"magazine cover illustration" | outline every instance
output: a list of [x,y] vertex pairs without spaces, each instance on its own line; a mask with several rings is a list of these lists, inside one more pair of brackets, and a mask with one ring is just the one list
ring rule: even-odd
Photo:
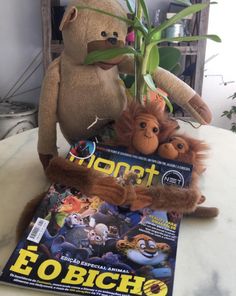
[[[84,196],[80,191],[57,184],[52,184],[36,213],[24,236],[17,246],[2,272],[0,281],[7,283],[29,288],[39,289],[49,292],[79,295],[114,295],[118,296],[131,295],[172,296],[175,264],[180,217],[174,214],[161,211],[155,211],[147,208],[137,211],[130,211],[128,207],[121,207],[105,203],[100,196]],[[131,181],[136,187],[140,184],[154,185],[159,182],[181,186],[188,186],[191,176],[192,167],[186,164],[150,157],[132,155],[112,147],[97,145],[93,142],[87,141],[81,141],[75,146],[71,148],[68,158],[80,165],[86,165],[102,172],[116,177],[118,182],[122,182],[130,175],[135,177]]]

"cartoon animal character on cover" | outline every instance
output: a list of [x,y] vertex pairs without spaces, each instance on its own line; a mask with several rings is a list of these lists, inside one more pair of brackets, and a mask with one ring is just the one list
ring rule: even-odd
[[75,196],[74,196],[70,194],[65,198],[57,208],[53,208],[48,214],[45,218],[46,220],[50,221],[48,228],[52,233],[52,234],[59,230],[64,224],[65,220],[69,214],[78,212],[81,210],[83,203],[83,201],[82,201]]
[[[50,258],[55,258],[60,260],[63,255],[67,257],[76,259],[81,260],[87,259],[91,253],[89,246],[89,242],[87,237],[86,226],[80,214],[76,213],[73,213],[65,218],[64,223],[60,229],[59,229],[55,235],[51,235],[47,228],[43,235],[39,245],[40,249],[44,254]],[[76,229],[77,238],[73,241],[71,238],[71,232],[74,232]]]
[[81,215],[77,213],[73,213],[71,214],[65,218],[64,223],[58,230],[56,234],[54,235],[51,234],[47,228],[42,236],[41,243],[45,243],[47,246],[51,246],[53,240],[60,235],[64,237],[66,237],[70,232],[76,230],[74,229],[78,229],[80,230],[80,234],[79,236],[77,232],[77,244],[76,244],[73,242],[75,245],[83,247],[83,244],[80,243],[81,235],[82,234],[84,233],[85,235],[85,228],[86,226]]
[[[100,62],[92,65],[85,65],[84,61],[88,53],[99,50],[124,47],[128,29],[125,22],[107,15],[86,9],[77,10],[77,6],[87,6],[120,16],[125,18],[127,13],[117,0],[75,0],[67,7],[60,26],[62,32],[64,44],[64,50],[59,58],[55,59],[48,68],[43,82],[39,106],[39,129],[38,150],[41,161],[46,169],[50,159],[57,155],[56,136],[56,122],[58,121],[62,132],[67,141],[72,145],[82,139],[86,139],[97,134],[98,130],[109,122],[118,119],[127,104],[127,98],[125,88],[119,78],[119,73],[134,74],[134,56],[124,55],[104,62]],[[159,67],[154,73],[153,77],[158,87],[166,91],[175,102],[187,110],[201,123],[209,123],[211,119],[211,113],[207,106],[197,93],[186,84],[171,73]]]
[[[162,157],[168,159],[175,160],[193,165],[192,177],[191,186],[194,187],[198,187],[199,179],[200,176],[206,169],[204,161],[207,157],[207,152],[209,151],[209,147],[204,141],[195,139],[183,134],[175,134],[170,136],[168,140],[160,145],[158,149],[158,154]],[[192,216],[206,218],[212,218],[218,216],[219,212],[218,208],[214,207],[208,207],[198,206],[195,211],[190,215]]]
[[152,268],[145,270],[149,270],[149,273],[154,274],[158,277],[166,277],[171,276],[171,269],[168,265],[168,259],[171,249],[169,245],[165,243],[158,243],[151,237],[147,235],[143,234],[140,234],[130,237],[126,236],[125,235],[124,239],[118,240],[116,246],[118,250],[125,255],[127,259],[131,261],[131,266],[135,265],[139,267],[133,269],[137,269],[141,266],[152,266]]

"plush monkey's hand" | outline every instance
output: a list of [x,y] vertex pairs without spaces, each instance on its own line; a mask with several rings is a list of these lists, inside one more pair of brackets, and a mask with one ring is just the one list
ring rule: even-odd
[[44,170],[44,172],[47,168],[50,162],[50,161],[53,157],[53,155],[46,155],[39,153],[39,158],[43,166]]
[[212,118],[212,114],[208,106],[207,105],[200,96],[196,93],[186,104],[183,104],[183,107],[187,112],[188,110],[195,120],[196,119],[199,123],[204,124],[208,124],[211,122]]
[[157,86],[162,89],[167,93],[168,93],[171,99],[185,110],[192,115],[192,117],[202,124],[208,124],[211,122],[212,116],[211,112],[207,105],[199,95],[189,86],[187,84],[171,73],[159,67],[153,74],[153,78]]

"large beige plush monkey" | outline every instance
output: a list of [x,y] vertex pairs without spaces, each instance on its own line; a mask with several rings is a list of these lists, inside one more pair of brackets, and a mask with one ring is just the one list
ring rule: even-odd
[[[108,122],[117,119],[126,106],[127,99],[124,87],[119,78],[119,73],[134,73],[134,61],[132,56],[125,55],[105,62],[101,62],[93,65],[85,65],[84,61],[87,54],[95,50],[124,46],[127,33],[127,23],[109,16],[87,9],[77,10],[78,5],[88,6],[100,9],[119,16],[126,17],[126,12],[116,0],[76,0],[69,5],[62,20],[60,28],[62,31],[65,48],[61,56],[52,62],[48,69],[44,79],[41,94],[39,112],[39,132],[38,151],[43,164],[46,169],[51,157],[57,155],[56,136],[56,122],[58,121],[64,136],[70,144],[76,142],[81,138],[85,139],[96,134],[98,130]],[[208,123],[211,119],[211,114],[207,106],[195,91],[175,76],[159,67],[153,75],[157,85],[168,93],[176,103],[186,109],[201,123]]]

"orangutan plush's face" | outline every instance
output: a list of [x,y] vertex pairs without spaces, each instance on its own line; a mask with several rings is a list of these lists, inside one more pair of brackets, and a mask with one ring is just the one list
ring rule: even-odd
[[149,114],[143,114],[136,117],[135,122],[132,140],[133,148],[138,152],[147,155],[154,153],[157,149],[159,144],[158,136],[159,130],[159,125],[155,117]]
[[161,144],[158,150],[158,153],[161,157],[171,159],[176,159],[182,155],[184,155],[188,153],[189,151],[189,146],[187,142],[183,138],[176,136],[175,137],[171,137],[168,143]]

